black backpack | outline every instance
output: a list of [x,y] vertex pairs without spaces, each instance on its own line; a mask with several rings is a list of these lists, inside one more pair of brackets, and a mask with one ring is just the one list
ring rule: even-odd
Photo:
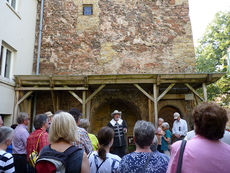
[[82,151],[82,156],[83,154],[83,153],[82,149],[75,147],[77,146],[72,146],[70,147],[62,153],[54,150],[50,148],[50,145],[49,145],[47,146],[46,146],[41,150],[40,155],[36,162],[35,168],[37,173],[43,173],[44,171],[48,173],[54,172],[59,173],[63,173],[68,172],[66,167],[68,160],[72,154],[78,151]]

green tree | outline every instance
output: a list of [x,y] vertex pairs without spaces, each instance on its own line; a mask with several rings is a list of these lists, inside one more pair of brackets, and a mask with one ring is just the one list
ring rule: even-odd
[[208,99],[211,100],[219,99],[223,97],[222,101],[223,105],[229,106],[230,94],[230,79],[229,77],[230,73],[227,67],[227,52],[230,45],[230,11],[228,12],[221,12],[217,13],[214,19],[208,26],[203,36],[199,41],[199,45],[196,48],[196,71],[201,73],[208,72],[208,73],[215,72],[225,72],[226,74],[220,80],[215,83],[208,86],[208,91],[209,95]]

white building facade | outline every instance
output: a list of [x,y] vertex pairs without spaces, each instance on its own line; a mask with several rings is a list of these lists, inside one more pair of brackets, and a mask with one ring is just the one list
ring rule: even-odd
[[0,3],[0,114],[3,118],[5,125],[11,125],[14,112],[14,107],[15,93],[14,89],[15,85],[14,79],[14,75],[31,75],[32,73],[33,62],[34,52],[35,32],[36,20],[37,4],[37,0],[1,0]]

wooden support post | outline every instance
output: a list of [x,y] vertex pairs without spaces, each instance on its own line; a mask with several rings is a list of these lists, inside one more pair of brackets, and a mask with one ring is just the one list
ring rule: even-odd
[[90,116],[91,106],[91,100],[87,102],[86,107],[86,117],[89,121]]
[[51,94],[53,107],[53,112],[56,112],[56,102],[55,95],[53,90],[51,90]]
[[154,84],[153,87],[154,103],[154,114],[155,120],[154,118],[155,122],[155,127],[157,127],[158,119],[158,112],[157,105],[158,107],[157,95],[158,91],[157,93],[157,84]]
[[18,105],[19,95],[19,91],[16,91],[15,96],[15,100],[14,111],[14,115],[12,120],[12,124],[15,124],[16,123],[16,119],[18,114]]
[[186,87],[188,87],[197,97],[198,95],[198,97],[201,101],[205,101],[204,100],[195,90],[196,89],[194,89],[187,83],[185,83]]
[[149,98],[148,100],[148,110],[149,120],[147,121],[153,122],[152,109],[152,102]]
[[82,98],[83,101],[82,102],[82,110],[83,118],[87,117],[86,116],[86,91],[83,91],[82,96],[83,100]]
[[203,91],[203,95],[205,103],[206,102],[208,101],[207,96],[207,88],[205,83],[202,83]]
[[149,94],[140,86],[137,84],[132,84],[136,87],[145,95],[151,100],[154,102],[154,98]]
[[[99,92],[107,85],[104,84],[102,85],[98,88],[86,99],[86,103],[89,101]],[[84,91],[83,90],[83,92],[84,92]]]
[[57,94],[56,97],[56,110],[59,110],[59,98]]
[[158,101],[164,97],[167,93],[175,84],[176,83],[171,83],[173,84],[170,84],[168,88],[157,98],[157,102]]

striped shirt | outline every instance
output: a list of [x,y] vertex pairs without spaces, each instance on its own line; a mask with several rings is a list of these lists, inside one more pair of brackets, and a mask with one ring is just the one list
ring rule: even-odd
[[4,172],[5,173],[13,173],[15,172],[14,163],[13,157],[12,154],[8,153],[3,150],[0,150],[0,173]]

